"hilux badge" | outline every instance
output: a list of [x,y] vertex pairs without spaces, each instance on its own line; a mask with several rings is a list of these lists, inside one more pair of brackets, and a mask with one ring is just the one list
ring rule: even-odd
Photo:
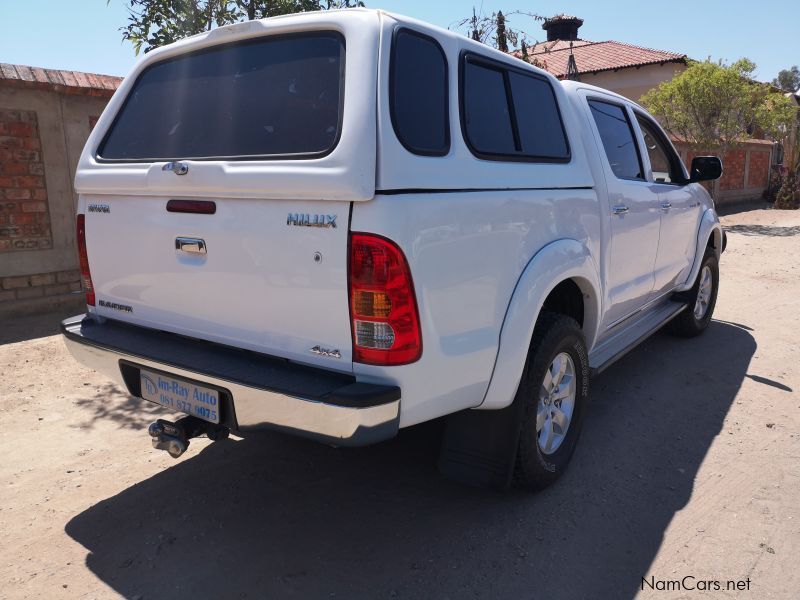
[[336,221],[337,215],[298,213],[289,213],[287,219],[287,226],[294,226],[317,227],[324,228],[336,228],[337,226]]

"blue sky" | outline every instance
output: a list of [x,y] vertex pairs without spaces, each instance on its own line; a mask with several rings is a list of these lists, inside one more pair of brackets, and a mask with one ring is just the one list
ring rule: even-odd
[[[611,39],[659,49],[685,53],[696,59],[712,58],[733,61],[745,55],[758,65],[757,78],[770,81],[779,70],[800,63],[800,2],[796,0],[767,0],[761,3],[741,0],[677,0],[667,1],[617,0],[613,2],[568,0],[491,1],[447,0],[366,0],[368,6],[406,14],[445,27],[470,14],[473,4],[487,12],[501,9],[507,13],[518,9],[547,16],[561,12],[578,15],[585,20],[580,33],[584,39],[597,40]],[[125,0],[88,0],[0,0],[0,62],[119,75],[125,75],[135,61],[132,45],[122,42],[118,29],[126,23]],[[540,24],[521,17],[512,17],[512,24],[529,32],[534,40],[544,38]]]

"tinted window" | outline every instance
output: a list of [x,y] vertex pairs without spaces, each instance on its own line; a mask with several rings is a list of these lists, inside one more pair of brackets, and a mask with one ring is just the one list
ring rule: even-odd
[[472,147],[480,153],[491,154],[514,154],[516,150],[504,80],[503,71],[485,67],[468,61],[464,64],[463,99],[463,107],[467,138]]
[[498,64],[487,64],[473,57],[467,56],[462,64],[463,74],[461,106],[465,137],[473,152],[483,158],[495,158],[501,160],[548,160],[565,161],[569,159],[569,149],[552,87],[546,79],[518,71],[504,68]]
[[627,179],[643,179],[641,164],[633,132],[624,109],[620,106],[590,99],[589,104],[601,138],[609,162],[613,172],[617,177]]
[[319,154],[330,150],[338,139],[343,91],[344,43],[340,35],[328,32],[260,39],[250,42],[225,45],[158,63],[148,68],[140,75],[98,152],[103,159],[159,159]]
[[677,165],[677,158],[672,150],[657,132],[655,126],[643,118],[637,115],[637,119],[642,132],[646,150],[650,160],[654,181],[664,183],[677,182],[683,179],[682,174]]
[[567,158],[569,154],[554,93],[549,83],[545,80],[511,71],[509,76],[522,153],[531,156],[558,158]]
[[407,149],[418,154],[444,155],[449,151],[449,144],[447,64],[443,51],[433,39],[405,30],[399,30],[394,41],[390,89],[392,122],[397,136]]

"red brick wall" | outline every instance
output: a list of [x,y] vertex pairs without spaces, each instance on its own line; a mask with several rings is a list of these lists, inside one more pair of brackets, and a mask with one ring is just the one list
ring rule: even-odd
[[720,191],[744,189],[745,159],[745,150],[734,150],[726,153],[723,159],[723,175],[720,180]]
[[16,110],[0,110],[0,252],[19,250],[48,249],[52,247],[52,241],[41,144],[36,113],[32,111]]
[[770,151],[759,151],[751,150],[750,157],[748,177],[748,187],[768,187],[769,167]]
[[[767,187],[770,169],[771,149],[771,144],[753,140],[746,143],[740,148],[730,151],[722,157],[723,165],[723,175],[719,182],[719,195],[717,200],[721,200],[752,197],[757,199]],[[707,152],[694,152],[680,142],[675,142],[676,147],[684,158],[688,169],[693,158],[698,155],[711,154]],[[713,187],[712,182],[703,182],[704,187],[709,190]],[[745,165],[747,165],[747,182],[745,182]]]

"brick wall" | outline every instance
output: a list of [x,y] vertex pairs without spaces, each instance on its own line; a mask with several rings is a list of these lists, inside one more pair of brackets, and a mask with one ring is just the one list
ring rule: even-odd
[[750,155],[748,179],[748,187],[766,187],[768,184],[770,161],[770,155],[769,151],[751,151]]
[[26,67],[2,64],[0,68],[0,322],[20,315],[54,310],[78,313],[86,307],[79,283],[75,222],[77,196],[72,184],[79,159],[88,135],[119,82],[117,78],[69,72],[54,72]]
[[[722,157],[723,167],[723,176],[717,182],[703,182],[704,187],[710,191],[716,186],[715,200],[719,203],[730,201],[760,199],[769,184],[768,178],[772,156],[772,143],[762,140],[749,140],[740,147],[727,153]],[[688,168],[692,159],[699,154],[689,149],[688,145],[681,142],[674,142],[677,149]],[[707,155],[707,152],[701,152],[700,155]]]
[[36,112],[23,110],[0,110],[0,252],[52,248],[52,240],[48,202],[41,143]]
[[0,302],[19,300],[27,300],[64,295],[81,291],[81,278],[79,269],[59,272],[11,277],[3,277],[0,281]]
[[719,186],[721,191],[744,189],[745,163],[745,150],[735,150],[727,152],[723,158],[723,174],[720,180]]

